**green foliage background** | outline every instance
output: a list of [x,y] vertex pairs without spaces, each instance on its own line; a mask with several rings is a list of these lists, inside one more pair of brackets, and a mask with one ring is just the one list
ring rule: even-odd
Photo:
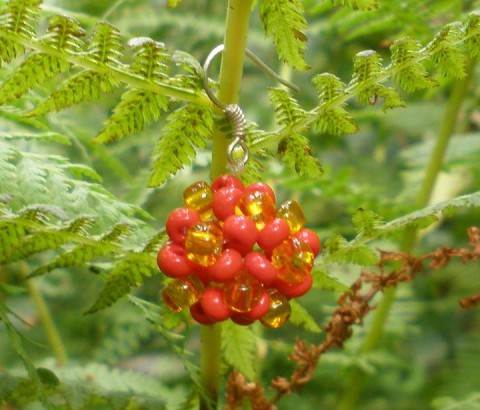
[[[41,33],[59,22],[46,17],[64,13],[79,22],[71,25],[71,61],[41,58],[39,49],[25,70],[43,74],[41,85],[22,74],[23,51],[9,62],[5,51],[0,74],[0,231],[0,398],[26,409],[50,407],[79,409],[128,408],[190,409],[198,405],[193,391],[201,390],[197,372],[199,344],[198,327],[164,309],[158,296],[163,284],[152,256],[164,240],[163,223],[170,210],[181,205],[181,191],[195,180],[208,179],[212,125],[219,120],[201,92],[198,63],[223,39],[226,2],[184,0],[172,9],[162,0],[75,1],[45,0],[40,12]],[[415,255],[442,246],[467,246],[466,227],[479,225],[480,155],[480,70],[471,63],[472,80],[457,119],[454,134],[430,201],[432,205],[463,195],[469,196],[414,214],[419,189],[454,88],[465,72],[464,55],[477,58],[480,53],[478,13],[480,2],[472,0],[401,1],[262,1],[258,1],[250,26],[248,45],[269,65],[300,86],[300,93],[288,94],[246,60],[240,102],[249,122],[249,141],[254,158],[245,178],[262,178],[274,186],[280,201],[293,197],[302,203],[310,227],[317,231],[328,248],[318,264],[317,288],[301,299],[294,322],[277,331],[226,326],[224,344],[225,370],[234,367],[265,382],[288,373],[292,366],[287,358],[296,336],[318,343],[322,337],[317,328],[327,321],[339,293],[358,276],[361,267],[375,265],[378,249],[399,249],[405,225],[427,226],[414,250]],[[348,392],[348,381],[354,368],[363,371],[366,383],[358,409],[480,409],[480,311],[461,311],[458,300],[480,289],[479,264],[462,265],[456,261],[444,269],[418,278],[413,284],[401,286],[380,347],[365,355],[358,354],[370,317],[341,350],[322,357],[315,379],[301,391],[302,409],[336,408]],[[66,366],[57,366],[27,276],[31,277],[50,308],[69,355]],[[76,66],[83,29],[89,39],[92,69]],[[460,42],[458,33],[476,18],[476,35]],[[173,102],[151,85],[155,80],[167,85],[167,96],[179,97],[186,105]],[[281,401],[280,409],[299,408],[297,394]],[[291,3],[281,21],[269,9],[283,3]],[[121,52],[135,62],[125,77]],[[286,44],[281,41],[292,27],[302,33]],[[60,88],[63,81],[74,81],[76,93]],[[26,95],[11,93],[24,81]],[[98,54],[98,44],[108,44],[108,53]],[[408,59],[413,62],[405,72],[398,67]],[[431,218],[451,209],[447,218]],[[54,48],[55,37],[44,37]],[[191,94],[174,94],[179,90],[191,90]],[[184,126],[193,117],[195,126]],[[99,74],[101,64],[110,68]]]

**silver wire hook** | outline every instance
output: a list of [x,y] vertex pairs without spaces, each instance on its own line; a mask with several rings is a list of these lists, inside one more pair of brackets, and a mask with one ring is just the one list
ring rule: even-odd
[[[205,92],[213,103],[222,110],[232,125],[234,137],[227,150],[227,156],[230,166],[237,172],[243,169],[249,158],[249,150],[246,141],[246,131],[247,123],[243,112],[238,104],[226,104],[219,100],[211,90],[208,83],[208,70],[211,63],[218,54],[224,51],[224,44],[220,44],[210,52],[205,61],[203,68],[203,80]],[[292,83],[282,78],[269,67],[252,52],[246,48],[245,53],[260,69],[279,82],[295,91],[299,91],[298,87]],[[237,159],[233,158],[234,152],[239,147],[243,153],[242,157]]]

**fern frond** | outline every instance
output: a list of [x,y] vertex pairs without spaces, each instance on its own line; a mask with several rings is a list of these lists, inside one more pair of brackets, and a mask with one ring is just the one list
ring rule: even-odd
[[93,141],[103,143],[122,139],[124,136],[134,134],[142,130],[146,125],[158,120],[162,112],[168,110],[168,101],[166,97],[152,92],[145,91],[131,90],[123,94],[120,102],[115,108],[110,118],[106,121],[104,129],[99,132]]
[[27,353],[23,345],[23,336],[15,327],[12,323],[9,317],[9,314],[16,315],[1,302],[0,303],[0,323],[4,325],[6,329],[10,344],[15,352],[21,359],[26,369],[31,382],[30,384],[32,393],[35,396],[39,398],[43,406],[47,409],[51,409],[53,408],[48,398],[46,390],[37,370],[33,364],[32,360]]
[[[41,0],[24,0],[18,1],[10,0],[0,10],[0,31],[5,31],[8,35],[19,36],[26,38],[34,38],[36,22],[40,7]],[[4,39],[0,44],[0,67],[2,61],[8,63],[13,60],[16,56],[24,51],[24,47],[11,39]]]
[[250,380],[254,380],[257,373],[255,366],[255,360],[256,342],[254,333],[250,328],[237,325],[230,321],[226,321],[222,327],[222,356],[228,365],[237,370]]
[[312,155],[312,151],[309,144],[309,140],[305,137],[299,134],[292,134],[283,138],[278,145],[278,153],[283,163],[288,167],[293,170],[299,175],[308,179],[314,179],[319,177],[324,173],[319,159]]
[[320,105],[316,114],[314,126],[315,130],[335,135],[350,134],[356,132],[358,128],[352,117],[343,107],[345,104],[342,100],[348,95],[344,90],[345,84],[339,78],[332,74],[324,73],[314,77],[313,82],[319,94],[320,101]]
[[478,59],[480,56],[480,11],[474,11],[469,14],[463,25],[462,29],[465,47],[468,54],[471,58]]
[[306,330],[313,333],[320,333],[321,329],[306,309],[295,300],[290,300],[291,311],[291,315],[289,319],[290,323],[294,325],[303,327]]
[[167,118],[167,125],[163,128],[162,133],[153,152],[152,174],[149,183],[150,186],[158,186],[165,182],[170,175],[174,175],[186,165],[190,165],[192,160],[196,157],[196,152],[195,148],[206,148],[206,141],[210,138],[213,125],[212,111],[204,107],[193,105],[186,105],[171,113]]
[[123,54],[122,53],[123,48],[119,29],[111,24],[104,22],[98,22],[95,26],[91,37],[87,44],[86,55],[94,62],[107,65],[114,67],[121,66],[122,64],[120,60]]
[[306,116],[306,112],[302,109],[300,107],[298,103],[286,90],[278,88],[270,88],[268,91],[271,104],[274,108],[276,119],[278,124],[284,126],[294,126]]
[[382,61],[379,54],[372,50],[366,50],[356,54],[353,61],[354,72],[350,84],[351,88],[355,88],[358,95],[358,99],[361,104],[371,104],[375,103],[378,97],[383,98],[384,102],[382,106],[383,111],[393,108],[400,107],[404,107],[406,104],[401,98],[396,90],[390,87],[385,86],[379,82],[385,71],[382,65]]
[[[47,80],[66,70],[70,67],[70,63],[63,58],[43,53],[35,53],[27,58],[5,81],[0,89],[0,105],[18,98],[25,94],[26,92],[43,83]],[[62,52],[72,53],[81,51],[82,47],[82,43],[80,39],[85,33],[76,20],[65,16],[53,16],[48,19],[48,23],[47,34],[40,41]]]
[[303,4],[300,0],[261,0],[259,7],[260,16],[266,35],[271,38],[277,47],[279,57],[289,65],[294,68],[300,70],[305,70],[309,68],[304,58],[304,52],[306,45],[307,37],[303,32],[306,28],[305,14]]
[[26,117],[33,117],[47,114],[52,111],[58,111],[84,102],[97,100],[101,95],[112,92],[119,84],[113,76],[89,71],[82,71],[61,83],[59,87],[46,99],[41,101],[35,108],[26,114]]
[[132,287],[141,285],[145,278],[149,277],[158,272],[155,259],[153,255],[141,252],[130,252],[123,256],[120,261],[116,263],[106,279],[106,283],[92,307],[85,313],[94,313],[110,306],[116,302],[122,297],[128,294]]
[[426,60],[426,51],[422,49],[420,44],[416,39],[405,37],[394,42],[391,47],[392,59],[391,64],[395,69],[393,73],[393,79],[399,87],[409,92],[431,87],[437,84],[429,75],[425,67],[420,60]]
[[331,0],[332,3],[337,6],[344,6],[354,10],[374,10],[378,8],[380,3],[376,0]]
[[[144,126],[158,120],[162,112],[167,110],[168,106],[168,101],[166,97],[155,93],[141,90],[130,90],[122,95],[121,101],[114,110],[112,115],[105,124],[105,128],[97,135],[94,141],[104,143],[120,139],[127,135],[133,134],[143,130]],[[165,72],[167,68],[166,62],[170,61],[170,57],[165,51],[164,45],[149,38],[135,38],[128,43],[135,51],[134,59],[132,67],[133,72],[147,80],[154,81],[165,79],[167,76]]]
[[134,73],[148,80],[164,80],[169,77],[166,73],[168,69],[168,64],[172,58],[170,56],[166,51],[164,44],[147,37],[132,38],[128,44],[134,51],[133,63],[131,69]]
[[462,25],[460,22],[456,22],[444,27],[426,47],[427,52],[431,54],[431,58],[441,75],[448,78],[462,78],[466,75],[464,67],[464,58],[462,53],[455,44],[455,41],[460,37]]

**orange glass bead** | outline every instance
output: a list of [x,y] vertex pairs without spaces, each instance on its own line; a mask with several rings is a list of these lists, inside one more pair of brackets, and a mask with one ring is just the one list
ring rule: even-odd
[[267,193],[256,191],[257,192],[246,193],[240,198],[235,207],[235,213],[238,215],[244,215],[250,217],[256,225],[257,230],[261,230],[275,218],[275,206],[273,201]]
[[218,224],[213,222],[206,221],[204,222],[200,222],[190,227],[187,233],[185,243],[185,248],[187,252],[187,258],[192,261],[202,266],[208,266],[213,265],[221,253],[223,246],[223,237],[222,230]]
[[[213,193],[208,183],[203,181],[199,181],[191,185],[185,189],[183,194],[184,202],[187,208],[191,209],[202,215],[202,219],[212,219],[207,217],[214,215],[210,208],[213,201]],[[206,218],[203,214],[207,212],[207,214],[209,210],[210,211]]]
[[271,259],[273,266],[280,270],[277,276],[280,280],[291,283],[301,283],[310,272],[314,261],[314,255],[308,244],[299,238],[291,237],[283,242],[273,250]]
[[291,313],[291,307],[289,302],[287,298],[275,289],[271,289],[268,291],[270,298],[270,307],[267,313],[259,320],[263,325],[269,328],[276,329],[280,327],[287,322],[290,317]]
[[243,313],[250,312],[257,304],[263,292],[263,285],[258,280],[251,276],[246,274],[240,274],[234,278],[231,282],[227,283],[224,288],[223,299],[226,305],[235,312]]
[[296,233],[302,229],[305,225],[305,217],[302,208],[295,200],[289,200],[284,203],[278,208],[276,216],[285,219],[289,225],[290,231],[292,235]]
[[200,300],[201,295],[203,291],[203,285],[201,281],[194,276],[188,276],[190,277],[176,279],[168,284],[162,291],[162,296],[167,306],[174,312],[180,312],[189,308]]

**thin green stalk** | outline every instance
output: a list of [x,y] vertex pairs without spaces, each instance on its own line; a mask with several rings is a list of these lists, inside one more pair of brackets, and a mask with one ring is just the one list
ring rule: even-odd
[[[224,42],[225,47],[221,64],[219,90],[217,96],[219,100],[226,104],[233,104],[238,102],[242,75],[243,73],[244,51],[246,47],[249,20],[251,9],[251,0],[230,0],[228,6],[226,32]],[[214,178],[226,172],[228,142],[226,134],[216,127],[213,134],[212,157],[210,176]]]
[[[462,102],[466,98],[474,70],[474,61],[470,59],[467,63],[466,68],[467,76],[455,84],[449,99],[433,152],[430,158],[421,187],[415,202],[416,208],[422,208],[428,205],[434,187],[443,164],[445,155],[450,139],[454,132]],[[365,354],[374,350],[379,344],[383,336],[385,324],[388,318],[392,306],[395,300],[396,288],[389,288],[384,291],[383,297],[375,311],[372,323],[361,348],[361,353]],[[365,375],[360,369],[356,368],[351,371],[346,391],[338,407],[339,410],[349,410],[357,408],[358,400],[365,381]],[[406,229],[401,248],[401,252],[410,253],[417,239],[418,230],[414,228]]]
[[[226,104],[233,104],[238,102],[240,87],[243,71],[244,51],[246,47],[247,37],[251,7],[251,0],[229,0],[227,8],[226,29],[223,54],[220,72],[219,90],[217,96],[219,100]],[[208,401],[201,399],[200,410],[217,409],[220,372],[221,323],[210,326],[201,326],[201,376],[212,403],[211,407]],[[228,140],[226,134],[217,128],[213,131],[212,157],[210,173],[212,179],[226,172]]]
[[[52,349],[56,359],[58,367],[66,364],[67,358],[66,350],[62,339],[53,319],[51,312],[36,284],[34,279],[28,279],[26,282],[27,289],[35,305],[48,341],[50,346]],[[25,272],[28,269],[26,265],[22,263]]]

